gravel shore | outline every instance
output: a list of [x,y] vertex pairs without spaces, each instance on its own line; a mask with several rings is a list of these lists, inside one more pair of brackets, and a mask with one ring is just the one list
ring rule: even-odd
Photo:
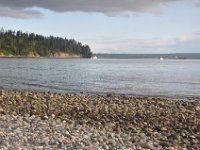
[[122,150],[135,149],[148,149],[155,150],[159,149],[178,150],[195,150],[200,149],[200,101],[195,99],[191,100],[171,99],[151,97],[142,97],[123,95],[116,95],[112,94],[102,95],[67,94],[55,93],[48,93],[25,91],[16,91],[0,89],[0,149],[4,150],[11,149],[46,149],[93,150],[113,150],[118,149]]

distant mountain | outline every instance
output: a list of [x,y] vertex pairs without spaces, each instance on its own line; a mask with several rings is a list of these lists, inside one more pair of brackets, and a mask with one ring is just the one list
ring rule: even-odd
[[200,53],[181,53],[165,54],[109,54],[103,53],[101,54],[95,54],[98,58],[111,59],[160,59],[158,58],[163,57],[165,59],[200,59]]

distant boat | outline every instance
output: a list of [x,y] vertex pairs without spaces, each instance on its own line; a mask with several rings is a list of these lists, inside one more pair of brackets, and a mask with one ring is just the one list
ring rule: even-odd
[[159,59],[159,60],[163,61],[165,59],[161,56]]
[[92,59],[97,59],[97,56],[93,56],[95,57],[92,57]]

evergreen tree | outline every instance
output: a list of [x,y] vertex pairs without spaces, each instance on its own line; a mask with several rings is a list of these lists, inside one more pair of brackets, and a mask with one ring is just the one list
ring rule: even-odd
[[78,42],[77,41],[73,39],[69,39],[58,37],[51,36],[47,37],[33,33],[24,33],[21,31],[17,31],[17,32],[10,30],[6,30],[6,31],[2,28],[0,31],[0,53],[3,53],[2,52],[7,55],[10,54],[17,56],[19,55],[23,56],[27,56],[29,54],[33,54],[43,56],[49,56],[52,54],[61,52],[66,53],[73,54],[77,54],[84,58],[90,58],[92,55],[92,53],[89,46],[87,45],[82,45],[82,43]]

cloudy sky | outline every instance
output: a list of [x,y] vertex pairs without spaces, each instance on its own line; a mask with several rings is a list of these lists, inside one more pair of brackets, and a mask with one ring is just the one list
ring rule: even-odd
[[168,53],[191,52],[200,52],[200,0],[14,0],[0,0],[0,28],[17,30],[21,30],[27,32],[33,32],[47,36],[51,35],[70,38],[73,38],[86,44],[90,45],[93,52],[100,53]]

